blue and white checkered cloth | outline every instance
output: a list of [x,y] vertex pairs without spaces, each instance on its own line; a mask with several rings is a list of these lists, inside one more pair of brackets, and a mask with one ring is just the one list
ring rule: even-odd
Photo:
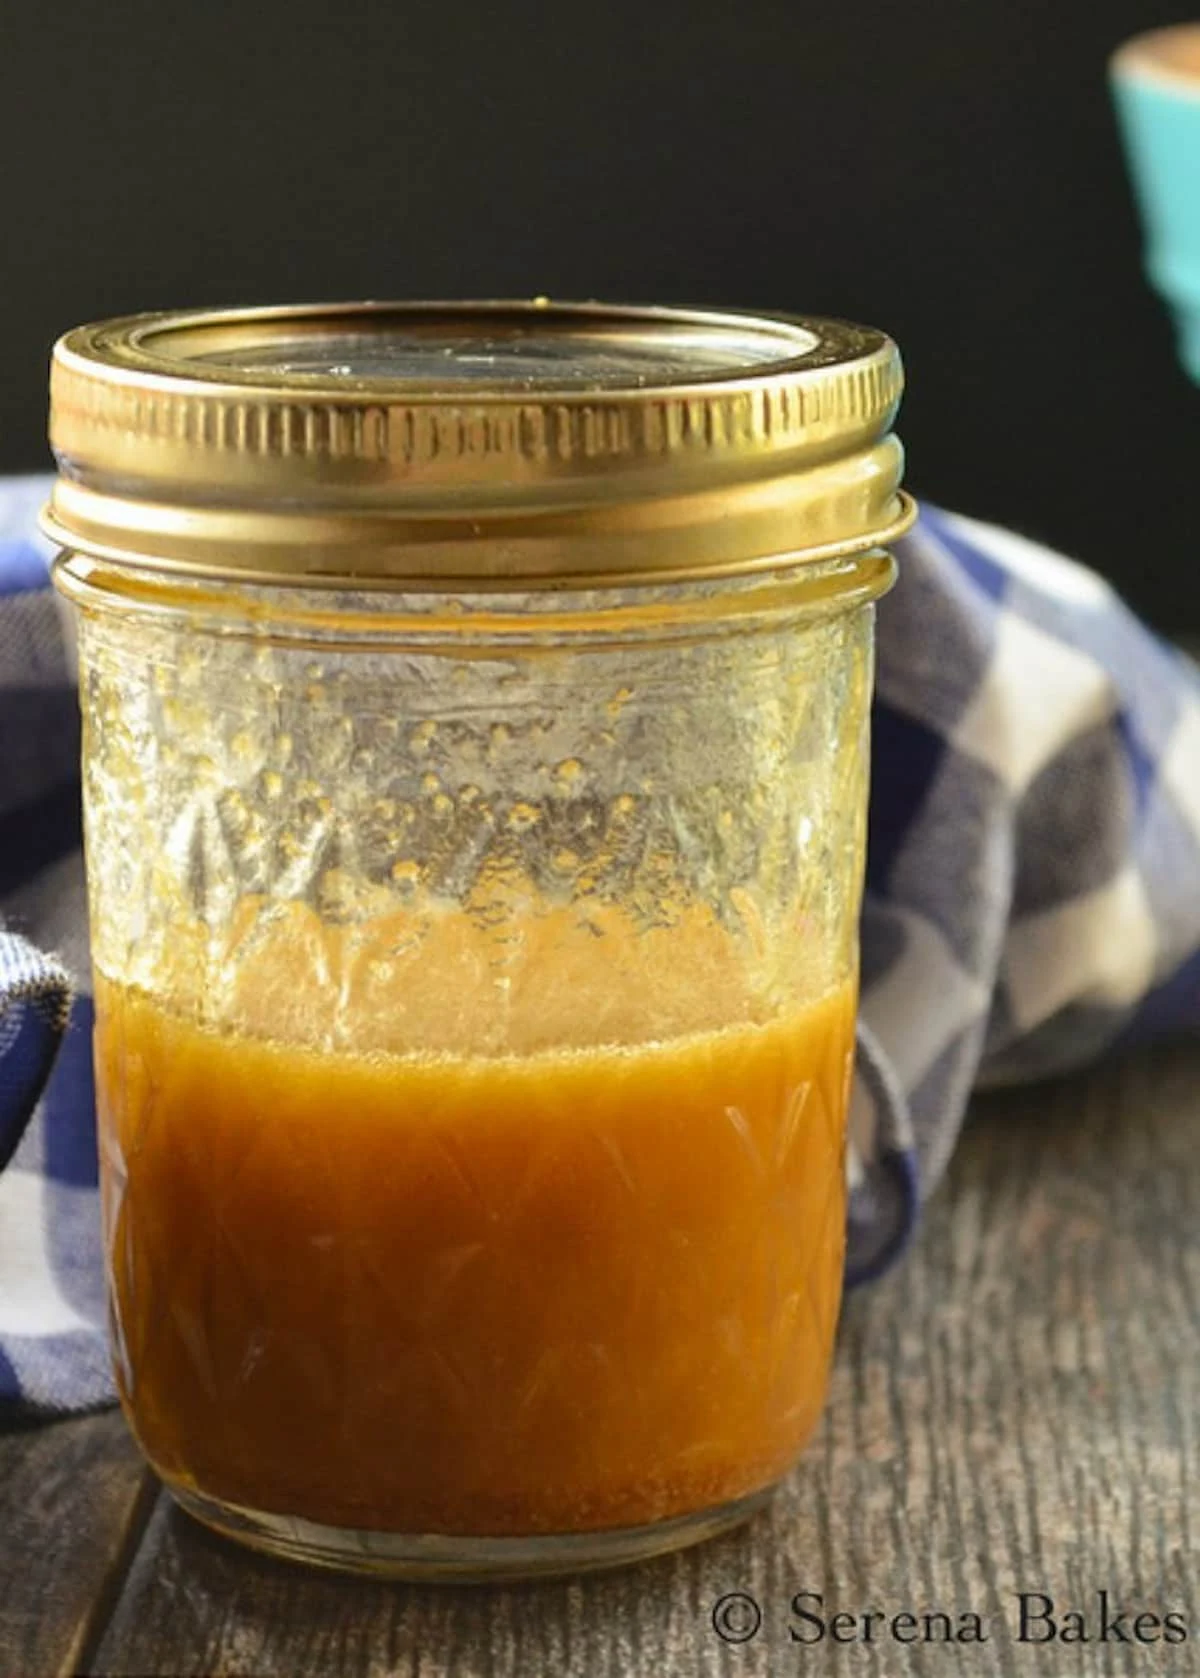
[[[1083,1064],[1106,1049],[1170,1029],[1200,1027],[1200,677],[1187,659],[1151,635],[1096,575],[1009,532],[929,508],[900,547],[901,582],[880,609],[858,1075],[851,1114],[849,1279],[877,1276],[899,1254],[952,1151],[973,1086],[1035,1078]],[[0,484],[0,1415],[61,1413],[110,1402],[96,1175],[85,920],[79,833],[76,708],[69,650],[33,522],[47,479]]]

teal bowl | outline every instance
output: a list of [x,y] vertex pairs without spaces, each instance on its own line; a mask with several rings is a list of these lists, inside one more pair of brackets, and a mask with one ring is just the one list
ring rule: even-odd
[[1110,73],[1117,114],[1144,229],[1146,273],[1167,303],[1176,322],[1180,358],[1187,373],[1200,384],[1200,23],[1179,25],[1136,37],[1118,50],[1111,60]]

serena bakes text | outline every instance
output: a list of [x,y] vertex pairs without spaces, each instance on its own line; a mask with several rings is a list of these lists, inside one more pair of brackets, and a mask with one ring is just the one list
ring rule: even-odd
[[[1103,1587],[1072,1603],[1046,1589],[1010,1593],[1000,1611],[928,1607],[835,1607],[821,1591],[796,1591],[787,1605],[785,1637],[794,1644],[959,1644],[1013,1641],[1022,1644],[1180,1644],[1188,1641],[1192,1631],[1187,1613],[1178,1607],[1142,1603]],[[711,1621],[718,1638],[730,1644],[771,1637],[770,1615],[751,1594],[735,1590],[719,1598],[712,1606]]]

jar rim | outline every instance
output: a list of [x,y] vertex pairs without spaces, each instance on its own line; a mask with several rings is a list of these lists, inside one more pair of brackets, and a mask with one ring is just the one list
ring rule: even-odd
[[607,645],[647,640],[710,640],[853,611],[876,601],[892,587],[898,567],[886,548],[873,549],[759,575],[696,578],[614,586],[606,579],[599,588],[546,591],[515,584],[508,591],[374,590],[344,579],[336,589],[238,579],[235,584],[154,574],[67,551],[54,562],[51,575],[58,592],[84,616],[186,622],[191,631],[264,644],[386,651],[443,652],[455,657]]

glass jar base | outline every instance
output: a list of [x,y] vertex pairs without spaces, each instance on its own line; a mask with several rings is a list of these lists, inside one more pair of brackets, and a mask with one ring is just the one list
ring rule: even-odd
[[405,1534],[327,1526],[297,1517],[255,1511],[216,1500],[190,1489],[169,1485],[170,1495],[187,1514],[224,1537],[275,1557],[324,1569],[417,1582],[473,1583],[541,1578],[616,1568],[699,1543],[743,1524],[767,1504],[774,1492],[774,1485],[714,1508],[638,1527],[524,1537]]

